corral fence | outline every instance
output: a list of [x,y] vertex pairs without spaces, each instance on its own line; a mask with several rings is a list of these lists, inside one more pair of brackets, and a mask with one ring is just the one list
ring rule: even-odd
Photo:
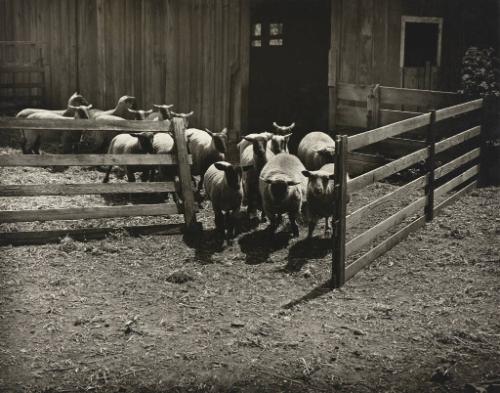
[[[334,226],[332,268],[332,286],[339,287],[372,262],[430,220],[446,206],[477,185],[482,142],[481,138],[483,99],[459,103],[461,98],[455,93],[425,91],[374,86],[338,85],[337,96],[341,102],[337,102],[337,124],[344,124],[364,129],[376,126],[372,129],[352,135],[337,135],[336,178],[336,210],[334,216]],[[421,162],[425,163],[421,176],[347,215],[347,196]],[[388,141],[393,150],[409,148],[411,152],[397,158],[386,164],[346,181],[347,165],[347,153]],[[364,232],[350,239],[346,239],[346,231],[364,220],[373,212],[388,202],[401,201],[411,193],[424,190],[424,195]],[[424,140],[398,138],[403,134],[424,135]],[[426,113],[416,112],[428,107],[435,108]],[[393,109],[397,106],[414,107],[411,111],[405,108]],[[448,161],[438,167],[437,154],[441,157],[439,162]],[[400,225],[415,217],[400,230]],[[454,149],[455,153],[450,161],[450,152]],[[386,235],[385,240],[379,241],[381,235]],[[434,203],[440,198],[440,204]]]
[[[177,202],[108,206],[96,206],[49,209],[17,210],[0,210],[0,224],[23,222],[92,219],[143,216],[161,216],[177,214],[183,214],[185,223],[160,225],[128,226],[120,228],[101,228],[67,229],[44,231],[4,232],[0,233],[0,244],[19,244],[42,243],[57,241],[66,235],[79,239],[92,239],[101,238],[113,231],[124,230],[131,234],[169,234],[180,233],[185,230],[198,230],[201,225],[197,222],[190,166],[192,162],[189,154],[185,137],[185,127],[183,119],[173,118],[174,153],[170,154],[47,154],[37,155],[15,154],[0,154],[0,167],[86,166],[118,165],[149,166],[176,166],[178,175],[175,181],[159,182],[72,184],[0,184],[0,197],[53,196],[160,193],[172,193],[177,192],[180,197]],[[168,132],[171,127],[168,121],[157,121],[97,122],[93,120],[31,120],[11,118],[0,118],[0,134],[12,130],[37,130],[45,133],[62,132]]]

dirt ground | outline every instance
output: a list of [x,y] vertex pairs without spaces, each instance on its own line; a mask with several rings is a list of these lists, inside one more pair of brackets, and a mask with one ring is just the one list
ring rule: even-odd
[[[267,238],[263,226],[241,234],[232,245],[221,246],[214,239],[211,209],[207,206],[198,214],[205,228],[200,244],[178,236],[128,237],[119,232],[103,241],[78,242],[65,238],[58,244],[0,248],[0,391],[10,392],[288,392],[462,392],[467,383],[485,388],[500,383],[500,188],[487,188],[472,191],[348,282],[341,290],[328,290],[331,259],[329,241],[321,238],[322,227],[311,244],[305,241],[306,228],[302,226],[300,239],[291,239],[285,226],[273,240]],[[59,174],[43,169],[4,169],[1,175],[3,184],[99,181],[101,173],[73,168]],[[0,198],[0,209],[62,207],[104,204],[100,196],[86,197]],[[350,212],[395,187],[381,182],[351,197]],[[166,222],[164,217],[88,221],[85,225],[131,225]],[[2,224],[1,231],[81,226],[81,223]],[[402,207],[385,205],[373,218],[349,234],[349,238]]]

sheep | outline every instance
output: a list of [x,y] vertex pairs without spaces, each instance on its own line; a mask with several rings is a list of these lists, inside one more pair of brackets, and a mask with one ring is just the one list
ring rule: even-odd
[[241,180],[242,176],[241,167],[237,166],[236,167],[225,161],[218,161],[211,165],[207,170],[204,177],[204,187],[207,195],[211,202],[215,217],[215,224],[217,232],[228,240],[234,237],[238,232],[237,223],[243,194]]
[[275,122],[272,123],[272,124],[275,129],[276,133],[279,135],[284,135],[287,133],[291,132],[291,131],[295,126],[295,122],[292,123],[288,126],[281,126],[279,125]]
[[73,117],[73,113],[64,115],[70,107],[87,106],[89,105],[88,101],[79,93],[75,92],[68,100],[66,109],[51,110],[47,109],[39,108],[26,108],[22,110],[16,114],[16,118],[26,118],[30,115],[37,112],[43,111],[60,115],[67,117]]
[[[282,152],[289,152],[288,148],[288,144],[291,133],[284,135],[278,135],[268,132],[264,132],[260,133],[252,133],[245,136],[249,137],[253,137],[257,135],[261,135],[268,138],[267,149],[276,155]],[[244,138],[237,144],[241,157],[242,152],[252,143]]]
[[153,109],[147,110],[135,110],[128,108],[128,113],[132,116],[133,116],[132,120],[148,120],[148,116],[149,116],[153,113]]
[[[141,133],[119,134],[113,138],[108,149],[108,154],[142,154],[147,153],[152,154],[154,153],[153,144],[153,139],[154,133],[148,132],[139,132]],[[126,166],[127,178],[129,182],[135,182],[135,177],[134,172],[142,171],[141,179],[143,182],[149,180],[149,170],[139,166],[132,166]],[[108,183],[112,165],[107,167],[107,168],[103,183]]]
[[149,115],[148,114],[147,120],[171,120],[173,116],[171,109],[174,105],[168,105],[164,104],[160,105],[156,104],[153,104],[153,109],[154,107],[155,111]]
[[[308,178],[307,191],[307,204],[305,209],[306,217],[309,226],[307,239],[311,238],[317,223],[320,218],[325,218],[325,229],[324,233],[325,237],[329,237],[330,233],[328,219],[333,215],[335,203],[334,179],[335,165],[331,163],[323,165],[319,170],[313,171],[305,170],[301,173]],[[346,179],[349,180],[349,174]],[[347,202],[350,202],[348,196]]]
[[253,134],[245,136],[243,140],[250,144],[240,153],[240,166],[244,168],[243,177],[243,183],[244,197],[243,204],[247,206],[247,212],[250,220],[254,220],[257,216],[257,209],[262,210],[262,204],[259,192],[259,177],[262,169],[273,154],[267,147],[268,142],[271,138],[271,134]]
[[[27,119],[32,120],[60,120],[87,119],[89,118],[89,111],[92,105],[84,106],[86,105],[76,106],[69,105],[66,111],[62,115],[48,111],[40,111],[32,113],[27,116]],[[47,133],[40,130],[22,130],[21,144],[22,150],[24,154],[40,154],[40,146],[42,137],[42,133]],[[73,153],[77,152],[79,139],[81,132],[73,131],[67,131],[62,133],[61,138],[64,153]]]
[[316,131],[308,134],[302,139],[298,146],[297,155],[308,170],[318,170],[327,163],[333,163],[335,156],[335,142],[330,136],[322,132]]
[[274,235],[279,223],[279,217],[284,213],[288,213],[292,231],[292,236],[296,237],[299,236],[299,230],[296,221],[301,211],[302,204],[306,199],[306,179],[301,172],[306,169],[297,157],[288,153],[280,153],[269,160],[262,170],[259,180],[259,189],[262,200],[264,212],[270,220],[270,224],[268,228],[271,235]]
[[[125,95],[119,99],[115,108],[105,111],[97,109],[90,111],[91,118],[99,122],[119,121],[128,120],[135,120],[137,115],[133,112],[129,112],[129,111],[135,103],[135,97]],[[106,152],[110,142],[117,133],[115,132],[89,131],[82,133],[81,144],[86,146],[92,151],[100,153]]]
[[198,196],[200,195],[203,184],[203,178],[205,173],[209,166],[218,161],[222,161],[225,159],[225,155],[227,143],[227,128],[224,128],[220,133],[214,133],[207,129],[205,131],[193,128],[191,128],[186,130],[186,136],[189,150],[192,156],[193,163],[192,166],[192,175],[199,175],[200,179],[198,183],[197,190]]

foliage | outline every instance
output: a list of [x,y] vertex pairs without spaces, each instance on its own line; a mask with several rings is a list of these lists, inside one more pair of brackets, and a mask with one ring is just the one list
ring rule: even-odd
[[462,88],[458,91],[471,99],[481,97],[493,96],[500,97],[500,85],[499,81],[500,77],[499,60],[495,57],[494,48],[488,48],[482,49],[473,46],[468,48],[462,60],[461,81]]

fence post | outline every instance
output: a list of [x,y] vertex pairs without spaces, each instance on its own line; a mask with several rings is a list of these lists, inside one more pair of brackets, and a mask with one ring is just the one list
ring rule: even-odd
[[376,84],[371,90],[367,98],[367,129],[374,129],[378,127],[380,122],[379,123],[380,111],[380,85]]
[[347,183],[346,179],[347,171],[347,148],[348,138],[346,135],[336,137],[335,173],[334,183],[335,185],[335,202],[333,218],[333,241],[332,264],[332,271],[331,284],[333,288],[340,288],[345,282],[345,250],[346,228]]
[[183,202],[185,223],[187,231],[198,230],[199,225],[196,221],[195,206],[194,195],[192,186],[190,164],[188,158],[188,151],[185,136],[185,123],[184,118],[180,118],[174,117],[173,119],[175,144],[177,156],[177,163],[179,171],[179,176]]
[[436,111],[432,110],[430,113],[430,124],[428,125],[426,143],[428,147],[429,156],[426,163],[426,167],[428,174],[428,184],[426,188],[427,198],[427,203],[425,209],[425,215],[427,221],[431,221],[434,216],[434,204],[435,172],[435,119]]

